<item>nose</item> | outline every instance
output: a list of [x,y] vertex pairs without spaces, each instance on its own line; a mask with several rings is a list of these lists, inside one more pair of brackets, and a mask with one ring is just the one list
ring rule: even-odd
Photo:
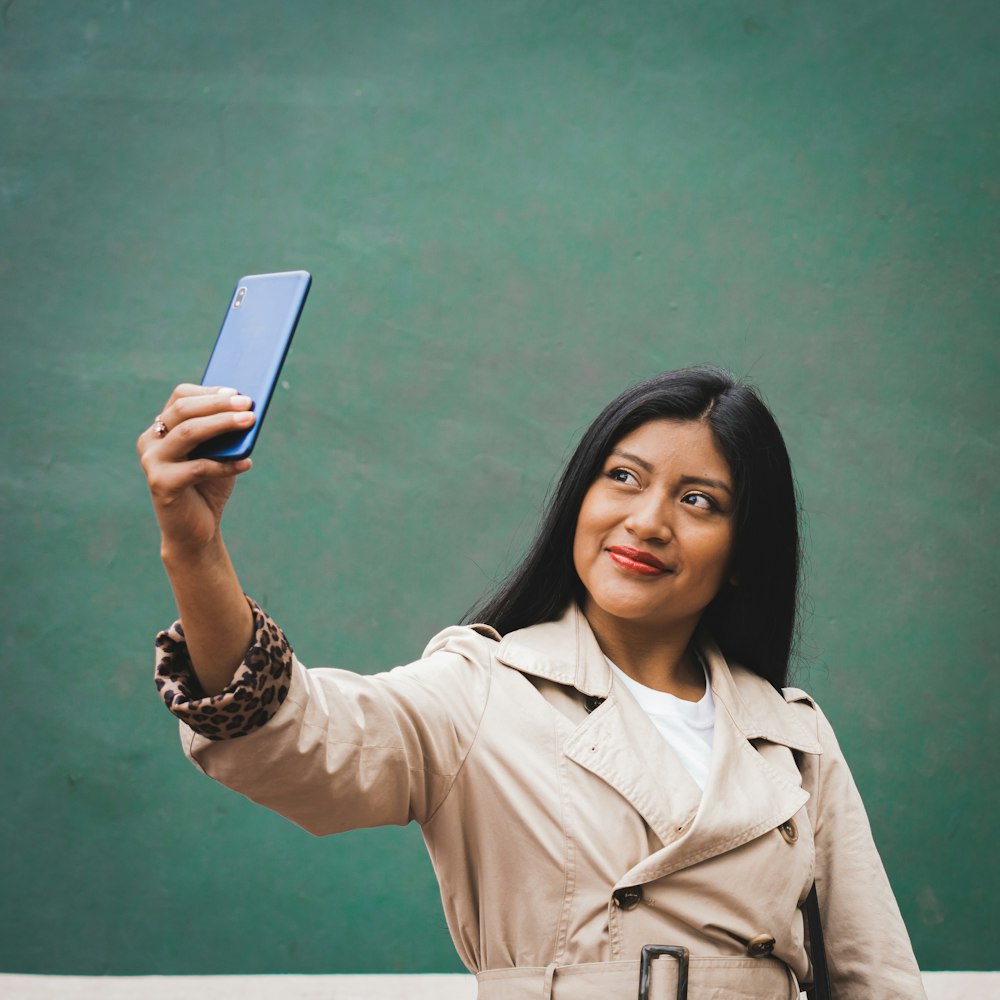
[[638,539],[649,541],[653,540],[668,543],[673,536],[672,521],[672,507],[665,497],[659,496],[654,490],[635,495],[625,520],[623,527]]

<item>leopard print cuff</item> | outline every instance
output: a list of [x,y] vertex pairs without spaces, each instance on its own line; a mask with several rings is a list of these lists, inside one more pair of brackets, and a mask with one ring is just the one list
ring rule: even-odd
[[279,626],[248,596],[254,619],[255,633],[253,643],[229,685],[218,695],[206,697],[193,670],[180,622],[159,633],[156,640],[155,684],[168,709],[194,731],[211,740],[217,741],[244,736],[262,726],[275,714],[287,695],[291,677],[292,649]]

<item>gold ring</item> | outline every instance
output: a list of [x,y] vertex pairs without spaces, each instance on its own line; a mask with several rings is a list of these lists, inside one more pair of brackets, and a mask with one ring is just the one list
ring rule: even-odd
[[168,432],[168,428],[160,415],[158,415],[153,424],[153,430],[156,436],[160,438],[164,437]]

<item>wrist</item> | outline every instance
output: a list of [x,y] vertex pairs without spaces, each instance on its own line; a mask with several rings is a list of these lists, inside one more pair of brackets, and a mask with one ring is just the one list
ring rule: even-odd
[[182,543],[162,537],[160,547],[160,557],[168,573],[173,570],[189,570],[194,569],[203,570],[216,566],[229,566],[229,557],[221,536],[217,534],[208,542],[194,544]]

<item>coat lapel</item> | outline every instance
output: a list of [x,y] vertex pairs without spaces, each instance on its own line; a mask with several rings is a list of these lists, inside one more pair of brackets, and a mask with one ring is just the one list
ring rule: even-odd
[[664,845],[676,841],[690,825],[698,810],[701,792],[677,756],[623,685],[615,684],[607,700],[580,724],[563,747],[566,756],[610,785],[640,813]]
[[807,753],[820,753],[816,738],[802,727],[795,712],[769,684],[741,667],[730,668],[712,641],[702,640],[700,647],[710,671],[716,714],[712,764],[703,794],[654,725],[623,685],[613,683],[613,676],[583,614],[574,603],[561,619],[508,634],[499,645],[498,660],[516,669],[576,688],[584,695],[606,699],[570,733],[563,750],[567,757],[613,787],[641,814],[664,846],[621,877],[621,886],[645,883],[747,843],[793,816],[809,799],[793,766],[784,771],[770,764],[751,741],[764,740]]
[[611,786],[640,813],[663,844],[676,840],[696,815],[701,795],[699,788],[649,718],[623,685],[614,682],[613,675],[583,613],[574,604],[561,619],[507,635],[497,653],[500,661],[519,670],[576,688],[584,695],[605,700],[574,729],[563,746],[564,755]]

